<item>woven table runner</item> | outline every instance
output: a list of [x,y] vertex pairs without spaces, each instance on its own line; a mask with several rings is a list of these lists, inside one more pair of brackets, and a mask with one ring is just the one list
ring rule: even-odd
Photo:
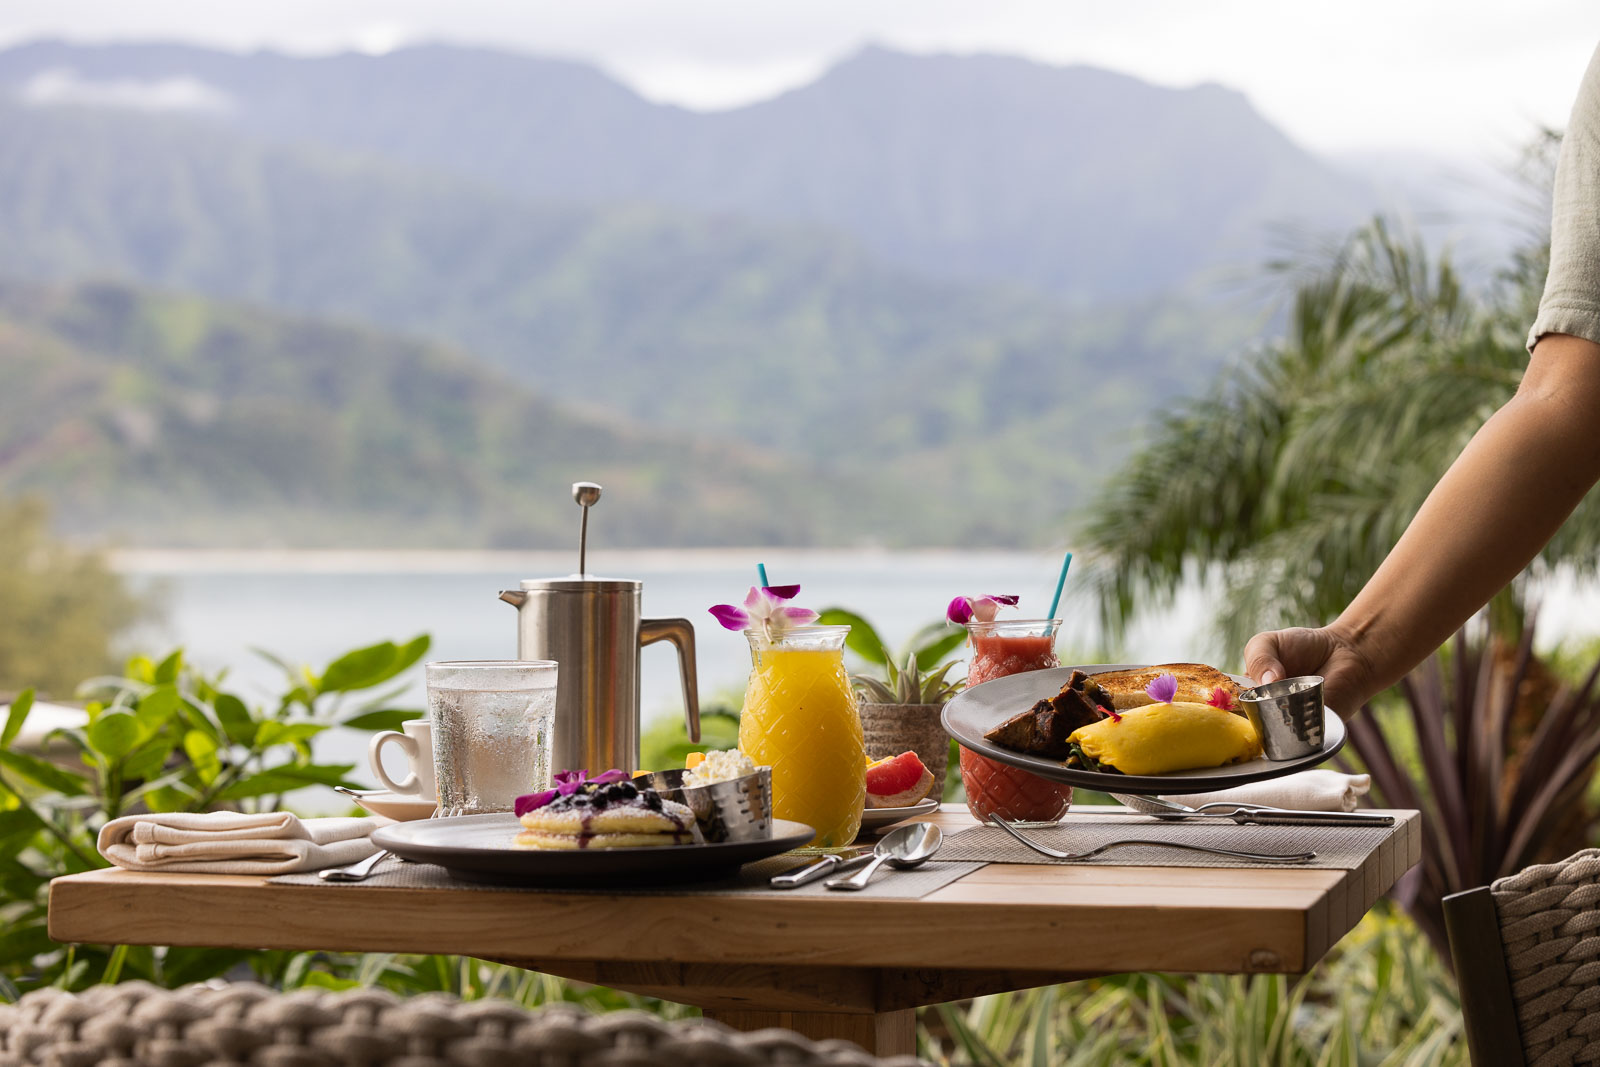
[[[625,895],[767,895],[778,897],[845,896],[849,891],[827,890],[823,879],[794,889],[777,890],[768,885],[770,877],[807,865],[817,858],[782,855],[746,864],[736,878],[709,882],[652,886],[582,887],[501,885],[477,883],[456,878],[444,868],[431,864],[405,862],[391,856],[380,862],[372,876],[358,883],[323,882],[315,872],[272,877],[268,884],[296,886],[341,886],[375,888],[446,889],[499,892],[529,892]],[[952,862],[941,858],[910,870],[880,869],[866,889],[849,894],[858,897],[911,900],[921,898],[983,867],[983,860]]]
[[978,826],[949,837],[938,855],[945,860],[983,860],[990,863],[1217,868],[1266,868],[1289,867],[1355,870],[1402,826],[1386,827],[1280,826],[1240,825],[1228,822],[1199,824],[1126,817],[1109,818],[1073,814],[1056,826],[1018,831],[1043,845],[1064,851],[1082,852],[1116,840],[1137,839],[1166,841],[1264,853],[1317,852],[1313,860],[1291,864],[1232,858],[1185,850],[1146,846],[1115,847],[1089,860],[1060,860],[1032,851],[996,826]]

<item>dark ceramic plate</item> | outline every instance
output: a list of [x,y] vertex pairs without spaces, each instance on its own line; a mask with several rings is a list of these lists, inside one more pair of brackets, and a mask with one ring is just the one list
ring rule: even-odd
[[438,865],[469,881],[524,885],[638,887],[715,880],[735,875],[741,865],[807,845],[815,835],[813,828],[793,821],[773,820],[772,837],[761,840],[635,848],[562,851],[519,849],[513,842],[521,827],[515,816],[505,813],[431,819],[385,826],[372,833],[372,842],[406,859]]
[[[1074,669],[1091,674],[1149,666],[1136,664],[1066,666],[1017,674],[975,686],[958,695],[946,705],[941,718],[946,731],[964,747],[989,758],[1065,784],[1110,793],[1154,795],[1208,792],[1275,778],[1313,767],[1331,758],[1344,744],[1346,731],[1340,716],[1327,708],[1322,750],[1288,762],[1261,758],[1228,766],[1185,771],[1159,776],[1137,776],[1085,771],[1066,767],[1062,762],[1012,751],[985,740],[983,735],[1014,715],[1059,692]],[[1254,685],[1246,678],[1231,676],[1243,686]]]

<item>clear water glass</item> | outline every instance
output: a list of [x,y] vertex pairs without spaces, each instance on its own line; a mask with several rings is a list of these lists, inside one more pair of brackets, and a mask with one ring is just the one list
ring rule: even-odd
[[552,661],[444,661],[427,663],[425,669],[440,817],[511,811],[516,796],[551,788],[551,734],[556,704],[557,664]]

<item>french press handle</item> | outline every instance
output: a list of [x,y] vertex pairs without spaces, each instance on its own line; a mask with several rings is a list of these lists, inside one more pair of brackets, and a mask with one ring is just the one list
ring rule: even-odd
[[672,642],[678,654],[685,709],[687,730],[690,741],[698,743],[701,738],[696,662],[695,632],[691,621],[681,618],[641,619],[640,628],[640,646],[663,640]]

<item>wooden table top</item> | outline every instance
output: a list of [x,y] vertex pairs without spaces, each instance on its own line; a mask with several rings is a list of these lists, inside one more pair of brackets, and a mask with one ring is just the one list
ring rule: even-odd
[[[56,941],[367,952],[435,953],[574,964],[648,960],[701,964],[839,968],[940,968],[1094,974],[1146,971],[1241,973],[1302,971],[1323,956],[1421,855],[1418,813],[1396,810],[1401,827],[1356,870],[1204,868],[993,864],[917,900],[876,899],[843,893],[818,897],[638,895],[618,896],[592,892],[461,891],[354,885],[270,885],[264,877],[102,870],[55,879],[50,888],[49,931]],[[966,812],[949,805],[933,818],[950,833],[976,824]]]

